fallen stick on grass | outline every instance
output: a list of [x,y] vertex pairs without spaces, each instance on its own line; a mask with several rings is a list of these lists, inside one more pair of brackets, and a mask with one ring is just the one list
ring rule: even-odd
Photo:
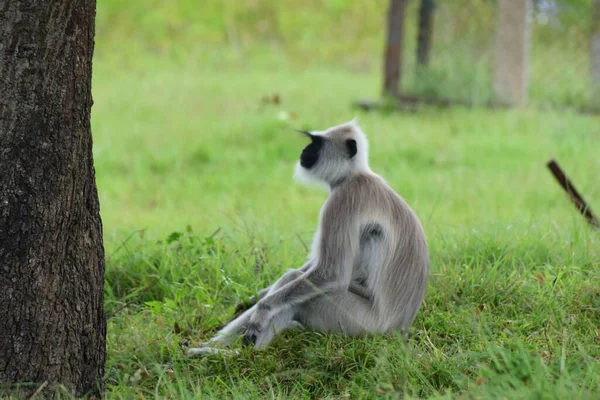
[[600,221],[593,213],[591,209],[566,175],[555,160],[550,160],[547,164],[547,166],[563,189],[567,192],[571,200],[578,210],[586,219],[588,223],[596,229],[600,229]]

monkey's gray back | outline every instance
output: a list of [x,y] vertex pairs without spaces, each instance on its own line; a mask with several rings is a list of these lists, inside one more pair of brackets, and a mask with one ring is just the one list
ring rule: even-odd
[[425,234],[419,219],[407,203],[377,174],[361,174],[353,177],[346,183],[335,189],[345,192],[338,197],[350,199],[351,205],[339,205],[357,208],[360,249],[353,265],[353,280],[366,286],[367,293],[371,296],[381,318],[381,325],[378,330],[400,329],[405,330],[411,325],[423,301],[428,281],[430,260]]

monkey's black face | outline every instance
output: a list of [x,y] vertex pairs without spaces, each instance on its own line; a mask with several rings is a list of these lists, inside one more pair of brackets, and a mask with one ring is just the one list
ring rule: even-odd
[[311,169],[317,162],[319,157],[319,154],[323,146],[323,138],[319,136],[315,136],[311,135],[312,142],[307,146],[303,150],[300,157],[300,162],[301,166],[307,169]]

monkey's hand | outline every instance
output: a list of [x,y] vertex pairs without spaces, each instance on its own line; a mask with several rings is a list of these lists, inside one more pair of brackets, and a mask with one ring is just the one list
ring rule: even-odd
[[273,335],[270,328],[272,319],[271,308],[262,302],[258,301],[256,309],[252,315],[243,337],[243,345],[253,345],[257,348],[262,347],[268,343]]

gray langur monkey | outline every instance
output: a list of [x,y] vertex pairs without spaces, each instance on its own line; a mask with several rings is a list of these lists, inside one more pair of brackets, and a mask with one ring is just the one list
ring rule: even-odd
[[355,119],[324,131],[302,132],[312,140],[304,149],[296,166],[296,177],[302,180],[316,181],[328,185],[330,193],[321,210],[309,260],[300,268],[290,270],[271,286],[260,292],[256,303],[224,327],[202,347],[188,349],[187,356],[219,352],[219,347],[230,345],[239,335],[243,335],[242,343],[260,348],[269,344],[276,333],[286,329],[301,327],[317,330],[356,335],[399,331],[405,336],[423,302],[429,275],[429,254],[425,235],[418,218],[409,206],[382,178],[371,170],[368,163],[368,141]]

